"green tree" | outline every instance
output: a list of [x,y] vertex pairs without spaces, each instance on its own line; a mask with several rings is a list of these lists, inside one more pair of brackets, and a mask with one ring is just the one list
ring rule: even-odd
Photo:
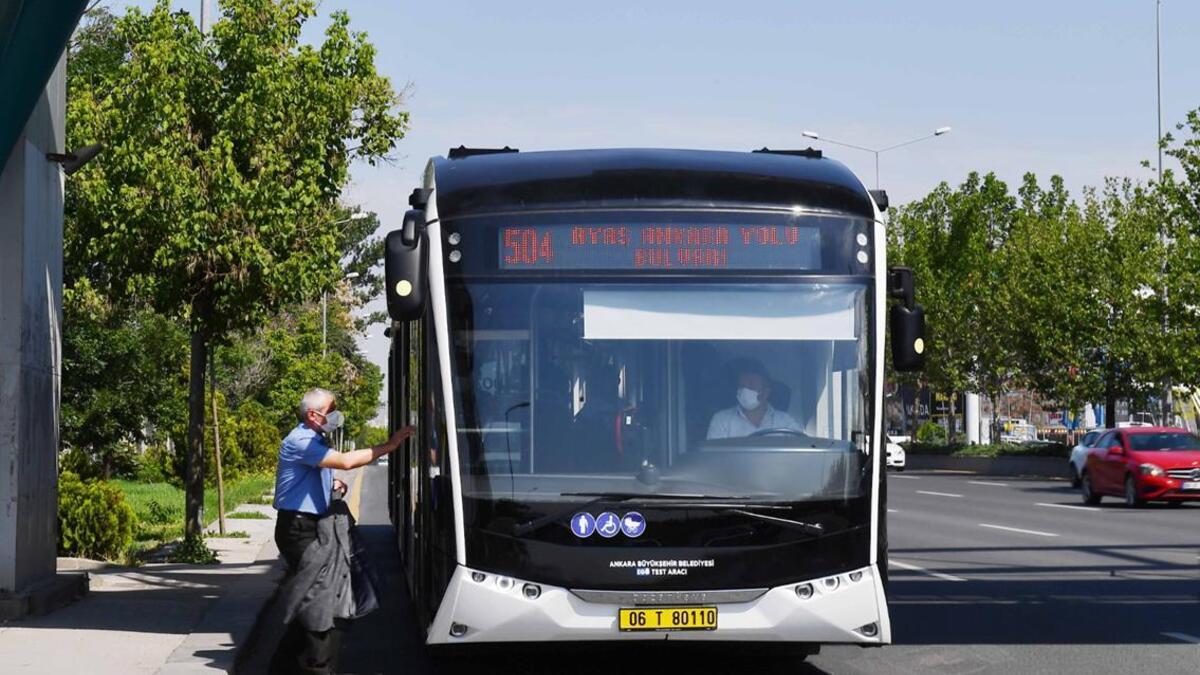
[[1178,171],[1168,170],[1156,186],[1170,242],[1169,270],[1165,278],[1169,300],[1165,309],[1175,346],[1171,363],[1176,365],[1175,382],[1194,391],[1200,384],[1200,109],[1189,112],[1184,122],[1177,125],[1180,138],[1169,134],[1164,140],[1167,154],[1177,160],[1180,167]]
[[70,182],[68,255],[92,262],[87,276],[116,299],[131,294],[148,299],[157,311],[186,321],[190,344],[186,489],[186,529],[189,536],[199,535],[203,487],[205,368],[210,347],[240,329],[252,329],[286,305],[314,297],[338,275],[338,232],[329,226],[352,160],[373,162],[387,154],[404,132],[408,120],[390,83],[375,71],[374,50],[364,34],[351,31],[346,13],[334,13],[320,46],[301,45],[300,30],[317,9],[313,0],[225,0],[210,36],[202,36],[187,14],[171,12],[169,2],[162,0],[148,13],[134,8],[114,23],[108,36],[91,36],[89,46],[112,57],[92,59],[96,71],[69,83],[68,146],[100,141],[108,150]]
[[[337,215],[337,220],[345,220],[346,224],[340,229],[339,246],[344,274],[348,276],[357,274],[358,276],[348,280],[353,306],[364,309],[372,300],[382,297],[384,289],[383,271],[380,264],[384,255],[384,238],[373,235],[381,227],[377,215],[372,212],[362,212],[365,217],[353,219],[349,216],[358,210],[344,209]],[[374,311],[354,319],[355,328],[360,331],[387,320],[386,313],[382,311]]]
[[956,190],[942,182],[927,197],[899,208],[891,218],[893,261],[913,268],[919,298],[927,313],[926,343],[928,356],[922,378],[940,392],[985,391],[994,398],[1016,376],[1012,335],[1017,329],[1010,302],[1009,278],[1003,265],[1002,252],[1012,229],[1016,205],[1005,184],[992,174],[971,173]]
[[249,404],[258,405],[281,436],[297,423],[296,408],[303,393],[313,387],[324,387],[337,395],[339,408],[346,416],[346,438],[355,438],[365,424],[374,417],[379,404],[383,378],[380,369],[359,351],[354,338],[357,333],[350,311],[355,305],[348,287],[343,285],[329,297],[329,349],[322,351],[321,313],[317,303],[291,306],[280,312],[270,326],[256,332],[239,334],[218,356],[218,380],[229,387],[230,404],[240,409]]
[[1171,277],[1170,266],[1164,268],[1163,261],[1177,256],[1181,248],[1166,249],[1160,236],[1166,215],[1160,190],[1153,186],[1138,185],[1127,179],[1109,179],[1096,204],[1088,208],[1098,212],[1108,234],[1098,274],[1094,278],[1098,298],[1109,311],[1108,321],[1104,324],[1103,357],[1106,369],[1105,377],[1106,399],[1111,412],[1117,398],[1127,398],[1140,407],[1161,392],[1161,383],[1179,372],[1180,346],[1177,333],[1185,327],[1177,321],[1169,327],[1164,322],[1165,307],[1161,294],[1165,269]]
[[1019,192],[1020,208],[1003,258],[1008,278],[1008,298],[1021,329],[1012,333],[1023,378],[1031,388],[1074,414],[1086,403],[1100,400],[1104,392],[1104,361],[1099,358],[1109,338],[1107,306],[1100,300],[1098,284],[1105,282],[1097,272],[1105,269],[1108,234],[1092,192],[1087,192],[1087,208],[1082,210],[1071,201],[1060,177],[1052,176],[1048,191],[1042,188],[1033,174],[1026,174]]
[[61,411],[61,433],[64,446],[83,453],[99,465],[99,473],[107,480],[117,469],[118,448],[123,444],[149,440],[149,431],[170,426],[180,418],[175,393],[186,385],[186,374],[182,367],[187,356],[187,334],[178,324],[145,308],[120,306],[103,297],[84,279],[74,281],[64,291],[63,376]]

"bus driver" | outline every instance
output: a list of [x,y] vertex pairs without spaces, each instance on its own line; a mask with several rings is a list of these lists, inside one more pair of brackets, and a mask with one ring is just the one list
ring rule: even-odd
[[719,439],[745,437],[762,430],[781,429],[801,431],[799,424],[789,413],[774,408],[768,403],[772,385],[764,367],[758,361],[746,360],[737,363],[735,368],[737,387],[737,405],[714,414],[710,422],[707,434],[708,439]]

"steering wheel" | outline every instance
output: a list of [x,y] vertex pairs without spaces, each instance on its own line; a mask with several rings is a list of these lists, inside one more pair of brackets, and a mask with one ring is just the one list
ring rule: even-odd
[[754,437],[779,434],[806,437],[807,435],[800,431],[788,428],[769,428],[757,430],[748,435],[750,437]]

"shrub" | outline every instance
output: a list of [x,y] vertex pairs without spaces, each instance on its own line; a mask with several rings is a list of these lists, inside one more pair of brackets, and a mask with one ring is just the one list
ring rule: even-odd
[[1013,456],[1038,457],[1068,457],[1071,451],[1063,443],[1038,441],[1018,444],[1005,443],[1001,444],[968,445],[961,443],[933,443],[913,442],[902,444],[908,453],[914,455],[932,455],[966,457],[990,457]]
[[58,546],[60,553],[88,558],[119,559],[125,554],[133,540],[136,517],[132,509],[125,501],[123,493],[116,487],[100,481],[83,481],[73,472],[65,472],[60,475],[58,497]]
[[219,560],[216,553],[209,548],[202,537],[198,536],[186,537],[172,552],[169,558],[169,562],[189,564],[217,564]]
[[59,456],[59,465],[62,472],[69,472],[78,478],[91,479],[99,477],[100,473],[100,468],[97,462],[83,448],[70,447]]
[[235,418],[238,444],[243,460],[242,469],[244,473],[251,474],[273,473],[276,467],[280,443],[282,438],[271,418],[270,412],[262,405],[253,401],[248,401],[239,406]]
[[926,421],[917,429],[916,440],[921,443],[945,443],[947,438],[946,430],[941,426],[933,422]]
[[152,499],[147,503],[148,521],[154,524],[165,524],[174,522],[182,519],[181,510],[176,506],[170,505],[166,505],[156,500]]
[[182,484],[180,477],[176,472],[175,459],[175,453],[171,452],[166,443],[157,443],[146,447],[145,451],[136,459],[137,466],[133,477],[137,482],[148,483],[157,483],[164,482],[178,485]]

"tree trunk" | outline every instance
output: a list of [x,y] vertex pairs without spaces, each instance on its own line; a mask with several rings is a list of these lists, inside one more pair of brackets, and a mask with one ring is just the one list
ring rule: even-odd
[[1113,381],[1115,377],[1111,367],[1106,367],[1105,384],[1105,428],[1111,429],[1116,427],[1116,396],[1114,383]]
[[185,483],[185,537],[199,537],[203,529],[202,518],[204,485],[203,481],[204,459],[204,426],[205,416],[204,405],[205,401],[204,388],[208,346],[206,336],[193,327],[190,340],[190,364],[188,406],[188,444],[186,458]]
[[218,514],[219,532],[223,537],[226,533],[225,508],[222,468],[221,443],[220,445],[218,410],[216,398],[216,376],[215,365],[216,349],[212,346],[209,357],[209,376],[213,426],[215,463],[218,501]]

